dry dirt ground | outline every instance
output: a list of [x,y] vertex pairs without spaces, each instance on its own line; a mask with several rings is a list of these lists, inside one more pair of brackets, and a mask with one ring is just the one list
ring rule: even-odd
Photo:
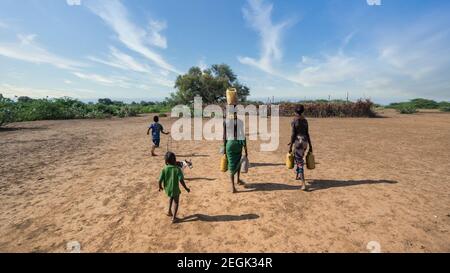
[[[243,176],[246,186],[237,188],[241,193],[231,194],[227,175],[219,171],[219,142],[191,141],[174,143],[172,147],[180,159],[193,159],[194,169],[186,171],[187,184],[191,187],[191,194],[182,193],[179,216],[186,221],[173,225],[165,214],[168,203],[166,196],[158,191],[156,180],[164,163],[162,157],[150,158],[150,141],[145,133],[152,116],[122,119],[96,120],[44,121],[11,124],[0,131],[0,252],[65,252],[67,243],[74,240],[80,242],[82,251],[87,252],[368,252],[367,245],[370,241],[379,242],[382,252],[450,252],[450,115],[441,113],[421,113],[413,115],[400,115],[387,111],[384,118],[366,119],[309,119],[317,163],[317,170],[306,172],[311,185],[311,192],[301,192],[292,170],[286,170],[284,162],[289,134],[289,118],[281,118],[280,148],[275,152],[259,152],[259,141],[249,142],[249,158],[252,163],[249,173]],[[163,137],[159,155],[165,152],[167,137]],[[173,121],[166,118],[161,121],[168,129]]]

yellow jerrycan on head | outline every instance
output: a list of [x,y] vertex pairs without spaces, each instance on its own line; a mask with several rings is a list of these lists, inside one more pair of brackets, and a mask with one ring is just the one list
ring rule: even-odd
[[312,152],[308,152],[307,156],[306,157],[306,161],[307,169],[311,170],[315,169],[315,158]]
[[222,172],[227,172],[228,170],[228,162],[226,154],[224,154],[221,159],[220,166],[221,173]]
[[226,92],[227,104],[230,105],[237,105],[238,103],[238,99],[237,92],[236,88],[228,88]]
[[288,153],[286,156],[286,168],[289,169],[293,169],[294,167],[294,157],[293,153]]

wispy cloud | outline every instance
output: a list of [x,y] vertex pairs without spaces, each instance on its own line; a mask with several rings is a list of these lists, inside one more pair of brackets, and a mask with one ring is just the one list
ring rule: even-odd
[[73,75],[80,79],[87,80],[100,85],[105,86],[119,88],[130,89],[134,88],[146,90],[151,90],[150,86],[155,84],[160,86],[169,87],[173,87],[173,82],[162,77],[155,77],[150,79],[148,76],[140,77],[136,75],[133,77],[109,75],[107,76],[94,73],[80,72],[72,72]]
[[168,71],[164,69],[157,71],[151,67],[144,63],[138,61],[131,56],[121,51],[114,47],[110,47],[110,52],[109,56],[105,59],[89,56],[88,59],[95,62],[115,68],[126,71],[137,72],[145,75],[144,81],[154,83],[166,87],[173,87],[173,79],[171,79]]
[[66,0],[66,3],[70,6],[80,6],[82,3],[82,1],[80,0]]
[[6,57],[37,64],[47,64],[52,65],[58,68],[71,70],[75,70],[86,65],[83,63],[63,57],[57,55],[50,52],[36,42],[36,34],[31,34],[29,35],[17,35],[18,41],[14,43],[0,43],[0,55]]
[[124,70],[129,70],[137,72],[146,73],[150,73],[150,68],[146,65],[141,63],[136,60],[131,56],[126,54],[111,46],[110,49],[110,55],[106,60],[91,56],[87,57],[92,61],[96,62],[116,68]]
[[167,48],[167,38],[160,33],[167,28],[167,24],[165,21],[161,21],[151,20],[149,24],[149,31],[148,35],[149,43],[152,45],[165,49]]
[[299,65],[300,70],[295,76],[289,76],[289,79],[306,87],[328,84],[336,84],[344,81],[353,79],[360,73],[362,68],[359,62],[354,58],[339,53],[339,54],[328,56],[324,56],[322,59],[318,60],[303,56],[302,61]]
[[293,21],[287,20],[275,24],[272,20],[272,15],[273,5],[266,3],[262,0],[247,0],[247,7],[243,8],[244,17],[253,29],[258,32],[260,39],[260,50],[261,50],[259,59],[255,59],[250,57],[238,57],[239,61],[244,64],[253,66],[269,73],[276,74],[274,67],[273,69],[274,62],[278,62],[282,59],[283,53],[281,47],[281,43],[283,32]]
[[74,73],[72,74],[81,79],[88,80],[101,84],[109,86],[112,85],[120,83],[122,83],[122,80],[112,78],[103,76],[94,73],[86,74],[88,73],[76,72],[72,72]]
[[167,45],[166,39],[159,33],[164,29],[165,25],[160,23],[150,23],[150,30],[148,31],[134,24],[129,18],[127,10],[119,0],[94,0],[85,3],[92,12],[100,17],[117,35],[118,40],[130,49],[140,54],[161,68],[175,73],[179,73],[173,66],[166,61],[163,57],[148,46],[150,44],[165,48]]
[[427,22],[410,29],[404,29],[401,35],[393,35],[388,38],[380,39],[379,46],[379,52],[380,60],[395,69],[400,73],[406,75],[412,79],[419,80],[434,74],[443,68],[450,66],[450,48],[447,46],[450,41],[450,32],[447,27],[441,28]]

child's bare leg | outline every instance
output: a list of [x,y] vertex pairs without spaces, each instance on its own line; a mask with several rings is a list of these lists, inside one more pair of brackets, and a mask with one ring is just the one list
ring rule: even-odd
[[153,145],[151,150],[151,154],[152,156],[156,156],[155,151],[156,147],[157,146]]
[[173,198],[170,198],[169,203],[169,209],[167,215],[167,216],[171,216],[169,217],[173,216],[172,211]]
[[303,179],[304,180],[300,180],[302,181],[302,185],[301,190],[306,191],[307,190],[307,186],[305,180]]
[[232,187],[232,192],[235,193],[237,192],[236,187],[235,189],[234,178],[234,174],[230,174],[230,178]]
[[300,179],[302,183],[302,185],[301,189],[304,191],[308,190],[307,189],[307,186],[304,173],[304,165],[301,171],[300,178]]
[[174,211],[173,215],[172,222],[175,223],[178,221],[177,215],[179,204],[179,196],[175,196],[177,197],[173,197],[174,203],[175,203],[174,206]]

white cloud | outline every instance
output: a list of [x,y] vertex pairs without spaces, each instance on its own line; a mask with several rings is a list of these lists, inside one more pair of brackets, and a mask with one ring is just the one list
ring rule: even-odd
[[272,16],[273,4],[265,4],[263,0],[247,0],[248,6],[243,9],[244,17],[253,29],[258,32],[260,39],[260,49],[261,51],[259,60],[249,57],[238,57],[239,61],[244,64],[256,67],[264,71],[273,74],[277,74],[273,66],[274,62],[278,62],[282,59],[283,53],[281,47],[281,42],[283,31],[290,25],[290,21],[285,21],[275,24],[272,21]]
[[139,89],[150,89],[149,86],[155,84],[166,87],[173,87],[173,82],[167,79],[159,77],[150,77],[147,75],[139,77],[138,75],[134,75],[134,77],[118,76],[105,76],[94,73],[73,72],[72,74],[77,77],[83,80],[87,80],[100,85],[104,86],[128,89],[136,88]]
[[81,79],[92,81],[103,85],[111,86],[117,84],[123,83],[123,80],[115,78],[110,78],[93,73],[88,74],[79,72],[73,72],[72,74]]
[[353,80],[363,70],[357,59],[341,54],[335,54],[337,55],[327,56],[320,60],[316,60],[308,57],[302,57],[302,62],[299,66],[300,70],[296,75],[289,77],[289,79],[306,87],[328,84],[334,84],[348,80]]
[[81,4],[81,0],[66,0],[66,3],[70,6],[80,6]]
[[94,1],[90,1],[86,3],[92,12],[99,16],[108,26],[112,28],[117,35],[117,37],[125,46],[147,58],[161,68],[176,73],[180,73],[159,54],[147,46],[149,44],[155,44],[159,46],[167,46],[164,38],[160,35],[161,25],[153,24],[153,28],[149,32],[135,25],[129,20],[127,10],[119,0],[98,0]]
[[18,41],[17,43],[0,43],[0,55],[6,57],[20,60],[37,64],[47,64],[52,65],[58,68],[71,70],[75,70],[81,67],[86,66],[83,63],[63,57],[57,55],[50,52],[41,46],[36,42],[36,37],[35,33],[30,35],[17,35]]
[[396,69],[400,74],[404,74],[412,79],[419,80],[434,74],[444,67],[450,65],[450,50],[447,43],[450,42],[450,36],[448,30],[438,30],[428,29],[426,35],[420,31],[403,32],[403,35],[381,42],[379,52],[380,60]]
[[173,80],[169,78],[170,72],[164,69],[160,69],[156,71],[150,67],[146,64],[139,62],[133,57],[122,52],[114,47],[110,47],[110,53],[106,60],[91,56],[87,58],[95,62],[99,63],[122,70],[136,72],[144,74],[146,78],[144,80],[166,87],[173,87]]
[[167,48],[167,38],[162,35],[161,34],[161,30],[162,31],[167,28],[167,24],[168,23],[159,21],[152,20],[149,24],[149,30],[148,37],[150,45],[152,45],[165,49]]
[[117,68],[124,70],[129,70],[137,72],[146,73],[150,73],[150,68],[146,65],[141,63],[136,60],[131,56],[124,53],[120,51],[114,47],[110,47],[110,54],[107,60],[105,60],[95,57],[91,56],[87,58],[92,61],[97,62],[102,64]]

